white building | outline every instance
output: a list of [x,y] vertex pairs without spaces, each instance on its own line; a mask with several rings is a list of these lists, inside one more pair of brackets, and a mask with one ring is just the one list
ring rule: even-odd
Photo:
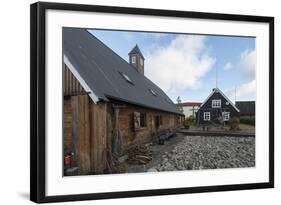
[[178,107],[182,107],[184,115],[185,115],[185,119],[186,118],[191,116],[196,117],[196,113],[199,109],[201,104],[200,102],[184,102],[182,103],[178,103],[177,105]]

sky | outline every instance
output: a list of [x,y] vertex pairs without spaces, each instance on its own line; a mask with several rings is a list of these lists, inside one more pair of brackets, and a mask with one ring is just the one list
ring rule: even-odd
[[250,100],[255,100],[256,96],[256,82],[255,78],[256,60],[256,56],[255,37],[249,37],[224,36],[206,35],[179,34],[163,33],[138,32],[124,31],[99,30],[88,30],[94,35],[126,61],[128,61],[128,54],[135,45],[137,44],[145,58],[144,67],[144,75],[154,82],[158,86],[175,102],[179,95],[183,102],[202,102],[209,96],[217,81],[217,86],[233,103],[235,100],[235,96],[237,101]]

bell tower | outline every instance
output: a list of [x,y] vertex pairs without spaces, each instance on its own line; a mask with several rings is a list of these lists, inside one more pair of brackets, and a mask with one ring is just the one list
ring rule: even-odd
[[141,52],[137,44],[128,54],[129,56],[129,62],[140,74],[144,75],[144,59],[145,61],[144,57]]

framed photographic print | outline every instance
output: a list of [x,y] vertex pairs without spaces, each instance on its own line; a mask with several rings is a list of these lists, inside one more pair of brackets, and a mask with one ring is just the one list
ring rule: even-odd
[[221,14],[165,10],[40,2],[31,5],[31,153],[30,184],[31,200],[37,203],[175,194],[266,188],[274,188],[274,17]]

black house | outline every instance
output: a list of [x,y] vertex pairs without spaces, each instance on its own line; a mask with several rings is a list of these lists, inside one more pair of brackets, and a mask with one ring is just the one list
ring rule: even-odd
[[211,93],[207,98],[201,105],[197,113],[197,120],[198,124],[223,124],[228,121],[233,117],[238,117],[240,113],[240,111],[223,93],[220,89],[216,88],[214,88]]
[[240,111],[240,116],[255,116],[255,101],[236,101],[236,106]]

